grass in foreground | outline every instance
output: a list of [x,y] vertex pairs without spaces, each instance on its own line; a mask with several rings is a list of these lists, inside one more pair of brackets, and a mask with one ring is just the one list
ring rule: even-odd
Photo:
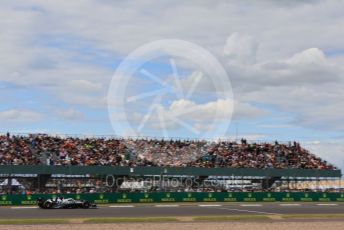
[[0,220],[0,225],[16,225],[39,224],[59,224],[82,223],[133,223],[172,222],[183,222],[187,221],[204,222],[237,221],[265,221],[278,220],[283,221],[283,219],[294,220],[309,220],[320,219],[318,220],[331,219],[333,220],[338,219],[344,219],[344,213],[337,214],[302,214],[268,215],[238,215],[216,216],[191,216],[186,218],[184,217],[136,217],[138,218],[130,217],[113,217],[103,218],[69,219],[68,218],[64,219],[12,219]]
[[133,222],[131,223],[140,222],[175,222],[180,221],[176,218],[172,217],[150,217],[146,218],[93,218],[84,220],[83,223],[114,223],[123,222],[128,223]]
[[233,221],[250,220],[269,220],[271,219],[267,216],[263,215],[232,215],[228,216],[203,216],[193,217],[193,221]]
[[344,213],[340,213],[336,214],[288,214],[282,215],[282,218],[287,219],[343,219],[344,217]]
[[19,224],[17,225],[26,224],[65,224],[69,223],[69,220],[67,219],[7,219],[5,220],[0,220],[0,225],[14,225]]

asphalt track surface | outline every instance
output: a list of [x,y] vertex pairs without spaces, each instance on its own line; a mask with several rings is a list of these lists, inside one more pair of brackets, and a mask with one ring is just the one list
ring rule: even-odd
[[176,204],[132,205],[107,205],[101,206],[97,209],[63,209],[43,210],[33,206],[27,207],[0,207],[0,219],[33,218],[76,218],[121,217],[136,217],[183,216],[200,216],[223,215],[245,215],[260,214],[264,215],[283,214],[335,214],[344,213],[344,203],[260,203],[241,203],[233,204],[224,203],[218,204],[204,203],[186,204]]

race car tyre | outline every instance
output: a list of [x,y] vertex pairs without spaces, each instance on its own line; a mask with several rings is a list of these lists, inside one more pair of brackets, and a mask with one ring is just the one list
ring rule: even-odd
[[86,209],[88,209],[90,207],[90,203],[87,201],[86,200],[83,204],[83,208]]
[[44,206],[46,209],[51,209],[53,206],[54,205],[50,202],[46,202],[45,201]]

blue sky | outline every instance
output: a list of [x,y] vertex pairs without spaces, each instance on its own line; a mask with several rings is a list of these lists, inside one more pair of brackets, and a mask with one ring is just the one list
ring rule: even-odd
[[[217,76],[204,73],[191,98],[181,98],[173,92],[177,87],[169,61],[170,57],[148,61],[142,67],[170,85],[173,91],[166,92],[156,107],[166,117],[187,109],[192,111],[180,118],[191,127],[169,120],[165,121],[168,137],[198,138],[230,138],[243,137],[253,140],[283,141],[298,140],[314,152],[329,160],[337,159],[337,165],[344,167],[343,121],[344,53],[344,17],[341,10],[344,6],[342,1],[293,1],[288,3],[265,0],[260,2],[240,1],[187,1],[144,1],[118,2],[89,0],[83,1],[61,1],[57,2],[30,0],[26,1],[3,1],[0,10],[0,61],[0,112],[1,132],[23,133],[38,132],[90,135],[138,135],[166,137],[159,120],[159,114],[153,112],[142,130],[136,133],[129,130],[122,130],[112,127],[108,112],[107,98],[111,81],[117,68],[131,52],[147,43],[162,39],[179,39],[195,43],[211,54],[225,69],[232,87],[227,89],[233,93],[233,97],[223,103],[218,96],[213,84]],[[114,115],[117,122],[127,119],[134,128],[139,127],[155,97],[149,97],[131,104],[127,103],[122,113]],[[161,85],[141,73],[134,73],[125,89],[127,97],[161,89]],[[185,90],[189,89],[202,69],[190,60],[173,57],[176,63],[181,87]],[[218,126],[226,126],[226,118],[233,114],[231,124],[226,133],[209,132],[206,136],[201,135]],[[219,120],[214,120],[214,110],[222,113]],[[233,110],[221,106],[234,104]],[[191,128],[200,132],[195,134]]]

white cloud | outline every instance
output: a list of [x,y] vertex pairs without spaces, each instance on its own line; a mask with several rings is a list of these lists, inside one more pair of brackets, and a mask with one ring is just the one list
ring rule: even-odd
[[[234,117],[244,117],[253,118],[267,113],[256,107],[255,104],[266,104],[277,108],[288,114],[293,113],[296,118],[294,125],[318,129],[322,128],[343,131],[344,127],[340,114],[343,114],[344,59],[326,54],[339,51],[344,47],[344,19],[342,1],[321,1],[277,3],[273,1],[256,2],[238,1],[201,1],[122,1],[118,2],[104,1],[44,1],[31,0],[23,2],[19,1],[9,1],[1,5],[0,38],[0,80],[29,88],[33,91],[44,91],[67,105],[80,105],[90,108],[104,108],[106,104],[105,96],[112,73],[111,67],[98,65],[95,61],[87,61],[84,53],[91,52],[90,56],[96,56],[103,52],[123,57],[131,51],[146,42],[164,38],[178,38],[194,42],[204,47],[217,56],[226,66],[233,84],[235,95],[238,105],[235,105]],[[188,104],[192,107],[208,111],[219,105],[215,103],[210,105]],[[201,81],[200,86],[207,90],[207,81]],[[194,78],[190,77],[188,81],[185,85],[190,85]],[[229,111],[221,111],[225,114]]]
[[71,108],[67,110],[62,110],[58,111],[58,115],[64,119],[69,120],[73,120],[82,121],[84,118],[84,114],[77,110],[73,108]]
[[343,169],[344,169],[344,157],[343,153],[344,151],[344,147],[343,140],[330,141],[326,141],[317,140],[313,141],[303,142],[302,145],[311,152],[333,164],[337,167]]
[[8,110],[0,111],[0,119],[2,123],[9,122],[36,122],[41,121],[42,117],[43,118],[42,114],[39,113],[34,111],[29,110],[17,109],[10,109]]
[[194,130],[197,130],[199,132],[208,132],[214,129],[215,128],[214,125],[202,123],[195,123],[193,126]]
[[232,34],[231,34],[227,40],[224,49],[224,54],[228,59],[231,63],[242,64],[254,64],[256,61],[257,44],[252,37],[251,37],[247,35],[242,35],[236,32]]
[[344,130],[340,116],[344,95],[342,89],[344,86],[344,69],[340,64],[325,56],[322,50],[315,48],[310,48],[293,55],[289,58],[263,62],[243,67],[231,64],[228,67],[233,84],[235,98],[255,104],[256,103],[269,105],[289,114],[294,114],[296,118],[293,122],[296,126],[306,127],[315,129]]
[[200,121],[215,119],[230,119],[233,112],[233,101],[229,99],[220,99],[201,104],[198,104],[194,102],[189,100],[182,99],[180,100],[176,100],[171,103],[168,109],[164,111],[166,113],[166,117],[172,116],[173,117],[180,117],[186,119],[190,119]]
[[298,65],[302,66],[307,65],[320,65],[325,63],[326,61],[323,51],[317,48],[310,48],[306,50],[305,50],[300,53],[297,53],[289,59],[286,62],[292,65]]
[[92,82],[85,80],[81,80],[81,79],[79,80],[73,80],[69,82],[69,87],[70,87],[74,90],[79,90],[88,93],[92,93],[95,91],[99,91],[103,88],[102,87],[101,83]]
[[202,103],[197,103],[193,101],[185,99],[179,99],[171,102],[168,106],[161,104],[152,105],[153,109],[151,114],[147,111],[146,113],[139,112],[125,113],[127,114],[119,113],[112,114],[114,119],[119,122],[125,118],[135,126],[140,125],[147,115],[145,126],[148,127],[152,127],[155,129],[161,129],[160,117],[163,117],[163,126],[167,129],[173,130],[182,127],[180,121],[198,131],[209,131],[215,128],[222,122],[229,122],[234,114],[234,119],[250,119],[265,115],[266,112],[247,103],[243,103],[231,100],[232,99],[219,99]]
[[[79,105],[87,107],[85,108],[94,109],[94,108],[101,109],[105,109],[107,104],[107,100],[106,96],[99,95],[95,95],[84,93],[85,94],[70,92],[61,92],[61,94],[56,93],[58,94],[55,96],[64,102],[71,105]],[[63,90],[62,88],[61,91]]]
[[172,102],[168,109],[164,108],[164,112],[166,113],[166,117],[172,116],[176,117],[179,116],[185,119],[207,122],[211,121],[212,119],[225,120],[229,120],[233,114],[235,119],[242,119],[253,118],[261,116],[265,114],[265,111],[251,105],[247,103],[238,102],[231,99],[218,99],[214,101],[210,101],[202,104],[198,104],[194,102],[189,100],[181,99]]

